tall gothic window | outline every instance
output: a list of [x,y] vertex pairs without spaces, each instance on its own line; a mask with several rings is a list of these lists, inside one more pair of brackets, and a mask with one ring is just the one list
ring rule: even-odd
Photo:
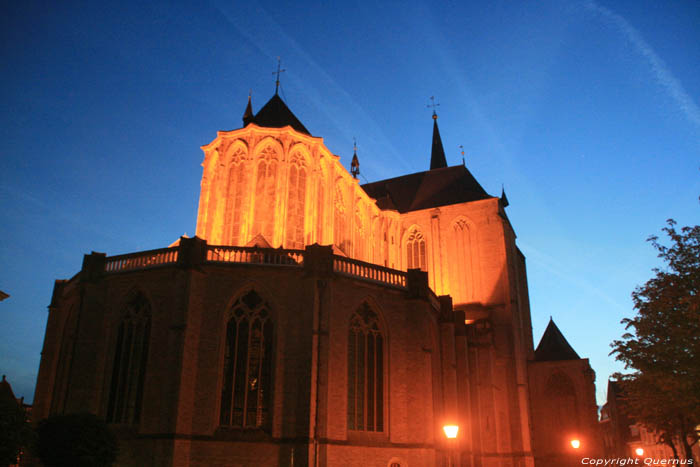
[[240,152],[235,155],[229,172],[227,200],[227,213],[226,218],[229,225],[229,235],[228,239],[231,244],[236,245],[243,241],[240,237],[242,221],[245,215],[246,210],[244,204],[246,200],[247,186],[246,166],[241,162],[235,163],[236,156],[240,156]]
[[341,249],[344,253],[349,254],[350,252],[346,250],[348,245],[347,242],[345,205],[342,194],[339,187],[336,187],[334,206],[334,244]]
[[150,305],[145,297],[140,293],[134,295],[128,302],[124,314],[118,327],[107,413],[106,422],[131,424],[139,422],[140,418],[146,366],[148,355],[150,328]]
[[256,199],[252,237],[261,233],[270,244],[274,241],[273,237],[275,222],[276,185],[277,181],[277,156],[272,147],[267,147],[260,155],[261,159],[258,163],[257,170]]
[[406,260],[407,269],[416,269],[427,270],[426,249],[425,239],[420,231],[414,228],[409,235],[406,242],[406,252],[407,262]]
[[304,222],[306,191],[306,170],[302,165],[291,164],[289,174],[289,185],[287,205],[287,211],[288,219],[286,227],[287,231],[287,241],[286,243],[288,248],[301,249],[304,245]]
[[220,425],[244,428],[264,428],[269,425],[270,417],[272,361],[272,326],[269,305],[252,289],[236,301],[231,309],[227,329],[223,375],[224,379],[221,398]]
[[353,430],[378,432],[383,431],[383,404],[384,400],[383,387],[384,374],[383,355],[383,337],[380,329],[378,317],[365,302],[359,309],[354,312],[350,322],[348,345],[348,429]]
[[318,183],[317,204],[317,218],[316,225],[317,229],[316,236],[316,243],[324,244],[323,234],[326,230],[324,215],[325,211],[324,207],[325,197],[325,185],[322,180]]
[[450,251],[452,258],[449,263],[450,271],[450,282],[456,289],[450,292],[456,302],[466,302],[473,300],[474,282],[473,264],[474,260],[472,250],[470,230],[467,222],[462,219],[454,224],[452,229]]

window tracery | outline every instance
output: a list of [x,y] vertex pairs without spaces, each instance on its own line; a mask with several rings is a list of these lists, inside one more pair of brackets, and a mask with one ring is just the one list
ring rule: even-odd
[[247,168],[244,159],[244,151],[239,147],[238,150],[232,155],[231,160],[228,181],[228,187],[226,211],[226,217],[228,224],[228,239],[232,245],[238,244],[242,241],[241,237],[242,223],[247,210],[248,192],[248,183]]
[[473,266],[474,259],[473,257],[470,228],[468,222],[464,219],[458,219],[453,225],[450,237],[450,249],[453,260],[449,262],[451,287],[454,291],[454,298],[456,302],[465,302],[473,300],[474,283],[475,279],[474,275]]
[[269,306],[255,290],[251,290],[236,301],[230,311],[230,317],[227,324],[220,415],[220,425],[244,428],[263,428],[269,426],[270,416],[272,362],[272,325]]
[[424,271],[427,271],[426,248],[425,240],[421,231],[416,228],[413,228],[408,235],[406,242],[406,254],[407,262],[406,260],[407,269],[420,269]]
[[277,154],[271,146],[267,146],[260,154],[257,169],[256,189],[255,191],[256,201],[254,213],[253,232],[251,232],[251,238],[260,233],[271,244],[274,240],[275,213],[276,199],[277,171],[278,169]]
[[363,303],[353,314],[350,321],[348,341],[348,410],[347,417],[349,430],[368,431],[379,432],[383,431],[384,399],[383,383],[384,379],[383,363],[384,341],[378,317],[367,303]]
[[122,318],[118,326],[106,420],[110,423],[138,423],[140,419],[141,407],[148,354],[150,330],[150,304],[142,294],[137,293],[128,301]]
[[295,152],[289,168],[289,178],[287,208],[287,220],[286,229],[287,238],[286,244],[288,248],[300,249],[304,247],[304,232],[306,189],[306,169],[303,157]]

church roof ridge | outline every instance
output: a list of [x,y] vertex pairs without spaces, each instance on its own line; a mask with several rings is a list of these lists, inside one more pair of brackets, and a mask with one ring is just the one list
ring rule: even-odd
[[371,197],[377,200],[388,198],[392,200],[400,213],[436,207],[493,198],[483,188],[464,165],[455,165],[391,178],[361,185],[364,191]]
[[535,361],[541,361],[580,360],[579,356],[568,342],[551,317],[548,325],[535,351]]
[[[250,123],[254,123],[261,127],[276,128],[282,128],[286,126],[290,126],[298,132],[311,136],[309,131],[294,114],[276,92],[269,100],[254,116],[251,115],[249,120],[246,124],[246,115],[248,115],[248,107],[244,115],[244,125]],[[250,106],[250,96],[248,105]],[[250,111],[252,115],[252,107]]]

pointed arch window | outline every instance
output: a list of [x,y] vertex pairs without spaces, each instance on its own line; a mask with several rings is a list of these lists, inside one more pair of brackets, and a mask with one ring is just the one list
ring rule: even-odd
[[277,155],[272,147],[267,147],[262,152],[257,166],[256,197],[252,237],[258,234],[262,234],[265,239],[271,244],[274,240],[273,238],[275,223],[276,188],[277,180]]
[[338,247],[345,253],[350,253],[347,250],[347,239],[345,210],[345,206],[343,196],[340,187],[337,186],[335,191],[334,210],[334,244]]
[[221,402],[220,425],[244,428],[264,428],[269,426],[270,415],[272,362],[272,325],[269,306],[255,290],[251,290],[237,300],[231,308],[229,320],[227,324]]
[[288,220],[286,226],[287,234],[286,248],[300,249],[304,247],[304,231],[305,211],[306,189],[306,171],[302,164],[291,164],[289,172],[289,182],[287,206],[287,212]]
[[228,240],[230,244],[237,245],[244,241],[240,238],[243,220],[245,216],[248,184],[247,169],[242,159],[242,152],[240,149],[233,157],[229,172],[228,183],[227,203],[226,208],[227,211],[226,216],[229,231]]
[[150,334],[151,310],[148,300],[141,294],[137,292],[127,303],[125,311],[117,329],[117,335],[106,419],[108,423],[118,423],[131,424],[138,423],[140,419]]
[[453,259],[449,262],[451,287],[455,290],[450,290],[450,294],[453,295],[454,302],[467,302],[473,299],[475,284],[472,249],[471,234],[469,226],[463,218],[453,224],[450,241],[450,253]]
[[423,235],[419,230],[414,228],[409,234],[406,243],[406,261],[407,269],[420,269],[424,271],[427,271],[426,250],[426,244]]
[[376,313],[365,302],[359,309],[354,312],[350,322],[348,341],[348,410],[347,417],[349,430],[380,432],[384,429],[383,417],[384,413],[384,393],[383,389],[384,375],[384,339]]

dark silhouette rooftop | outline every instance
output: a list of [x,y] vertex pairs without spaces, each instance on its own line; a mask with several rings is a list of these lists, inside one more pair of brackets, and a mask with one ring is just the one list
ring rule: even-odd
[[276,128],[282,128],[290,125],[293,129],[310,136],[312,135],[276,93],[253,117],[252,114],[252,109],[249,98],[248,106],[243,117],[244,127],[253,122],[261,127]]
[[579,360],[580,358],[565,338],[550,316],[549,323],[535,351],[535,361],[541,361]]
[[465,166],[459,164],[458,166],[439,168],[366,184],[361,186],[369,196],[377,200],[377,205],[382,209],[396,209],[401,213],[435,207],[493,198],[481,186]]

